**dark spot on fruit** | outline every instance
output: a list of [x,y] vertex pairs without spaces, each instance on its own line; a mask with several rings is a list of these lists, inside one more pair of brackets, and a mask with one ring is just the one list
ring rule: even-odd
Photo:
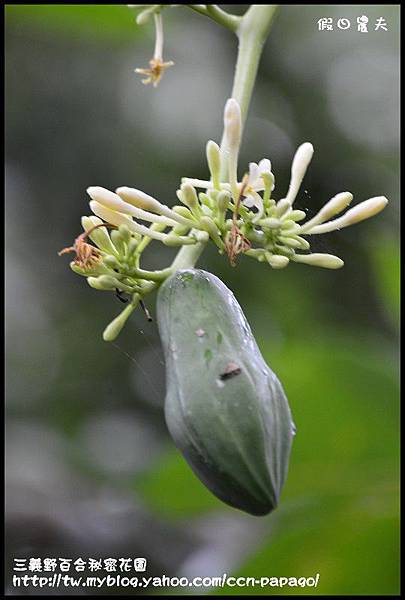
[[223,381],[231,378],[241,373],[241,369],[237,364],[233,362],[229,362],[225,369],[223,373],[220,374],[220,379]]

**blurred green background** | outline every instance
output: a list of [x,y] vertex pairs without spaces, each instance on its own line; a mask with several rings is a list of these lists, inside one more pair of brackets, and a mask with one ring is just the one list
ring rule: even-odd
[[[211,247],[198,265],[217,274],[232,289],[246,313],[263,354],[284,385],[297,427],[288,478],[279,508],[266,518],[249,517],[218,502],[196,479],[168,437],[163,417],[164,367],[156,326],[137,313],[114,345],[101,341],[102,329],[123,307],[112,294],[99,294],[68,269],[68,259],[56,254],[80,233],[80,216],[88,213],[86,186],[135,186],[173,205],[181,176],[206,177],[204,150],[207,139],[221,140],[222,107],[231,90],[236,43],[229,31],[181,6],[165,11],[165,58],[175,62],[157,89],[142,85],[133,68],[146,65],[154,46],[153,26],[137,27],[133,12],[121,5],[6,5],[7,462],[7,578],[11,578],[14,557],[147,557],[148,575],[197,576],[231,574],[253,576],[321,576],[318,589],[231,588],[204,591],[208,594],[322,594],[395,595],[399,593],[399,403],[398,380],[399,269],[399,5],[287,5],[280,8],[263,56],[243,142],[240,165],[269,156],[276,176],[276,198],[285,195],[293,153],[300,143],[311,140],[316,152],[296,205],[312,215],[337,192],[351,190],[357,201],[384,194],[391,202],[379,217],[318,240],[313,250],[335,253],[346,261],[343,270],[330,271],[294,264],[279,272],[243,257],[235,270]],[[320,17],[349,18],[353,25],[349,31],[317,31]],[[149,267],[168,265],[174,252],[156,244],[148,252]],[[369,34],[356,31],[356,17],[369,16]],[[373,31],[376,18],[385,17],[389,31]],[[140,590],[103,590],[99,594],[133,594]],[[245,6],[227,7],[241,13]],[[17,593],[10,583],[6,593]]]

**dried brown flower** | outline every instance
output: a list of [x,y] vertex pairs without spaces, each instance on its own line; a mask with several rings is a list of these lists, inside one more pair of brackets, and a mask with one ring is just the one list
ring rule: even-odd
[[74,252],[76,255],[73,262],[81,268],[85,270],[90,269],[101,260],[102,254],[97,248],[85,242],[86,239],[92,231],[99,227],[106,227],[115,228],[115,226],[103,223],[95,226],[84,232],[75,239],[73,246],[65,248],[58,252],[58,256],[68,253]]
[[251,243],[243,234],[237,225],[237,220],[241,199],[245,192],[248,182],[248,175],[246,174],[243,178],[238,198],[236,202],[235,209],[233,215],[233,222],[231,228],[226,237],[224,242],[226,251],[230,262],[231,266],[236,266],[236,259],[238,255],[245,252],[251,248]]

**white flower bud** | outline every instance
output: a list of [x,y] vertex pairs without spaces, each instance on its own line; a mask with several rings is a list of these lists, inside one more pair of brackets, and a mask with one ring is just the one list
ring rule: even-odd
[[307,142],[302,144],[297,150],[292,163],[290,184],[286,198],[291,205],[294,202],[307,169],[313,155],[314,150],[312,144]]
[[[97,186],[87,188],[87,191],[91,198],[103,206],[109,209],[123,214],[130,215],[139,219],[157,223],[162,223],[171,226],[176,226],[176,221],[171,218],[166,216],[153,214],[122,200],[120,196],[104,188]],[[150,200],[149,204],[155,206],[155,211],[158,206],[163,207],[159,202],[144,194]],[[129,190],[131,188],[123,188]],[[148,204],[147,200],[144,204]]]
[[327,204],[322,207],[318,214],[319,218],[322,218],[322,222],[339,213],[350,204],[353,198],[352,194],[348,192],[342,192],[333,197]]
[[360,203],[346,212],[344,215],[337,219],[315,226],[306,232],[310,234],[320,234],[343,228],[369,218],[379,213],[384,209],[388,202],[387,197],[382,196],[372,198]]
[[134,221],[129,217],[123,214],[108,208],[93,199],[90,203],[90,207],[94,214],[95,214],[106,222],[118,227],[121,225],[126,225],[132,232],[137,233],[162,241],[165,239],[165,235],[157,231],[155,231]]
[[133,291],[129,287],[122,284],[119,280],[112,276],[106,275],[102,275],[98,277],[88,277],[87,281],[92,288],[99,290],[106,291],[110,291],[114,290],[118,288],[127,291]]
[[240,143],[242,126],[241,117],[241,111],[238,103],[235,99],[231,98],[227,100],[224,111],[224,124],[226,137],[231,151],[238,151]]
[[218,231],[217,227],[212,219],[208,216],[204,216],[200,218],[200,223],[204,230],[208,232],[210,236],[218,246],[223,246],[223,243]]
[[99,217],[106,222],[112,225],[118,226],[122,224],[127,224],[129,228],[133,230],[134,223],[132,219],[125,215],[114,210],[108,208],[101,204],[95,200],[91,200],[89,204],[92,211],[95,215]]
[[267,261],[272,268],[278,269],[285,268],[288,264],[290,259],[285,256],[281,255],[274,255],[269,252],[265,252],[265,257]]
[[230,199],[230,195],[228,191],[221,191],[217,197],[217,201],[218,211],[222,213],[225,213],[229,206]]
[[360,203],[356,206],[349,210],[341,217],[343,225],[340,226],[346,226],[351,225],[374,216],[380,212],[384,209],[388,202],[387,198],[383,196],[379,196],[367,200]]
[[[194,217],[193,216],[189,209],[185,206],[174,205],[172,209],[173,212],[183,217],[188,219],[192,219]],[[176,195],[177,193],[178,198],[181,199],[181,191],[177,189]]]
[[308,250],[310,249],[310,245],[308,241],[302,237],[294,234],[289,236],[290,239],[293,239],[300,243],[300,248],[304,250]]
[[284,198],[279,201],[276,206],[275,212],[276,216],[280,217],[284,215],[291,207],[291,205],[288,199]]
[[211,140],[207,142],[206,151],[207,160],[212,179],[215,187],[216,187],[219,182],[220,175],[221,163],[220,149],[218,145],[213,141]]
[[289,219],[294,221],[296,222],[300,221],[306,217],[306,215],[305,211],[301,210],[293,210],[288,216]]
[[[129,204],[133,205],[135,208],[129,213],[138,218],[144,220],[157,223],[163,223],[169,226],[174,226],[178,223],[185,225],[191,225],[190,221],[181,216],[176,214],[174,211],[151,196],[139,190],[124,186],[116,189],[116,193]],[[159,215],[155,217],[146,211],[150,211]]]
[[289,219],[287,219],[282,223],[281,227],[283,234],[290,234],[297,233],[301,231],[301,227],[295,222]]
[[318,253],[304,255],[296,254],[292,257],[293,261],[309,265],[332,269],[336,269],[341,268],[344,264],[343,260],[336,256],[328,254]]
[[161,203],[151,196],[139,190],[125,186],[116,189],[116,194],[126,202],[136,207],[146,210],[154,212],[160,213]]
[[261,172],[261,177],[263,181],[266,188],[269,188],[270,191],[273,191],[274,187],[275,178],[273,173],[269,171],[265,171]]
[[87,188],[87,192],[91,198],[106,207],[124,214],[131,214],[131,207],[126,204],[119,196],[111,191],[100,186],[92,186]]
[[335,215],[338,214],[352,202],[353,196],[350,192],[343,192],[338,194],[328,201],[314,217],[303,225],[302,228],[303,231],[307,231],[311,230],[313,226],[317,225],[326,221]]
[[188,183],[182,183],[181,188],[181,195],[180,199],[192,212],[199,208],[198,198],[195,190],[193,186]]
[[261,220],[261,224],[266,227],[273,229],[277,229],[281,227],[281,222],[280,220],[273,217],[269,217],[271,218],[265,218]]
[[109,267],[113,269],[115,269],[119,267],[119,264],[117,260],[114,255],[107,255],[103,260],[105,264]]
[[237,202],[239,195],[239,190],[237,173],[239,149],[241,140],[242,124],[240,107],[238,103],[235,99],[231,98],[226,103],[224,111],[224,144],[221,149],[221,154],[222,160],[226,161],[228,179],[234,201]]
[[302,248],[302,243],[298,240],[292,237],[278,236],[277,241],[284,245],[291,247],[291,248],[300,249]]
[[[100,227],[95,229],[89,234],[89,238],[102,250],[110,254],[115,254],[116,252],[106,228]],[[97,225],[101,225],[103,221],[97,217],[91,217],[83,216],[81,221],[83,228],[86,232],[93,228],[93,227]]]

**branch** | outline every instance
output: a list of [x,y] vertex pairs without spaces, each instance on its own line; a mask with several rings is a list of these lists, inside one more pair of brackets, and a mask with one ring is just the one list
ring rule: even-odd
[[208,17],[227,28],[233,32],[236,32],[238,28],[242,18],[235,15],[232,15],[221,9],[216,5],[185,5],[198,13]]

